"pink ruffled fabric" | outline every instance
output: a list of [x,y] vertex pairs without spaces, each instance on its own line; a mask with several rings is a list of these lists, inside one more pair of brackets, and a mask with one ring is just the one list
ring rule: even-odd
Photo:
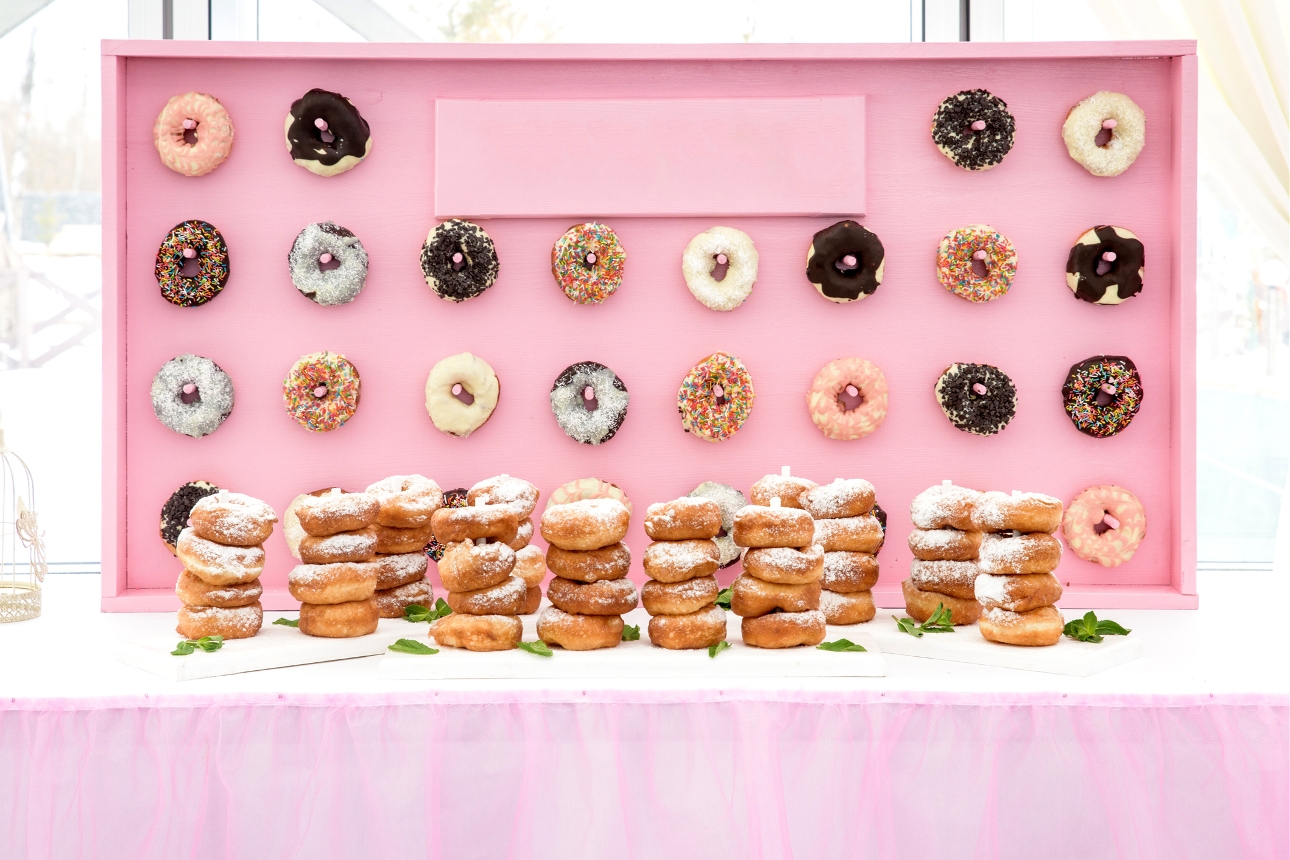
[[0,702],[0,844],[4,858],[460,858],[740,858],[880,858],[922,855],[955,858],[1285,858],[1289,842],[1290,727],[1286,697],[1144,697],[703,691],[587,692],[434,693],[335,696],[240,696]]

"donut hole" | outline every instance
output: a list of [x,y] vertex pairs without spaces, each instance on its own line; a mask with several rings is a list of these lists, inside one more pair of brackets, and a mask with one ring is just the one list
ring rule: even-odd
[[1114,263],[1099,257],[1097,261],[1096,270],[1096,274],[1100,276],[1105,275],[1110,272],[1114,267]]
[[468,406],[473,405],[475,397],[459,383],[453,385],[450,390],[452,395],[461,402]]
[[184,277],[195,278],[201,274],[198,256],[188,258],[184,258],[180,270],[180,275]]
[[[1093,530],[1096,535],[1102,535],[1111,530],[1111,526],[1104,521],[1100,521],[1093,526]],[[1104,511],[1104,516],[1108,513]]]
[[727,537],[728,533],[724,526],[722,526],[715,537],[718,538]]
[[583,391],[581,401],[583,406],[587,412],[593,412],[600,407],[594,390],[591,386],[587,386]]
[[841,410],[845,412],[856,409],[864,403],[865,399],[863,395],[855,385],[848,384],[839,391],[837,397],[838,404]]
[[717,406],[723,406],[728,405],[730,401],[725,392],[724,388],[720,384],[713,385],[712,394],[714,402]]
[[179,395],[180,401],[186,405],[196,404],[201,402],[201,396],[200,391],[194,383],[187,383],[181,389]]
[[1099,147],[1105,147],[1109,145],[1114,135],[1113,130],[1106,128],[1100,128],[1095,138],[1095,145]]
[[855,277],[860,273],[861,265],[861,259],[859,254],[855,253],[845,253],[834,262],[833,266],[839,274],[845,277]]
[[1107,407],[1115,401],[1115,396],[1099,388],[1095,394],[1095,404],[1099,407]]
[[197,133],[195,128],[185,128],[183,131],[183,139],[185,143],[190,146],[196,145],[198,141]]
[[318,130],[318,136],[324,144],[333,144],[335,141],[335,135],[328,129]]
[[971,267],[974,277],[981,279],[987,279],[989,276],[989,268],[985,260],[978,259],[974,256],[971,260]]
[[[714,281],[720,282],[724,280],[727,274],[729,267],[729,261],[724,254],[713,256],[714,264],[710,274]],[[722,258],[726,258],[723,263]]]
[[319,270],[323,272],[330,271],[337,269],[341,266],[341,262],[333,255],[327,255],[328,259],[324,262],[320,257],[318,264]]

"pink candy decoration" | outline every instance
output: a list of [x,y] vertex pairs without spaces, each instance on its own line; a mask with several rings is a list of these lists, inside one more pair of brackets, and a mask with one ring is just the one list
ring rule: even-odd
[[587,254],[585,258],[587,263],[594,265],[597,261],[597,255],[593,252]]
[[331,262],[333,258],[330,253],[323,253],[319,259],[320,263],[325,264]]
[[973,122],[970,126],[972,130],[977,131],[981,131],[985,129],[986,125],[985,121],[979,120]]
[[182,253],[183,257],[187,259],[191,259],[195,257],[196,253],[194,249],[190,248],[185,248]]
[[859,392],[856,386],[852,385],[847,385],[845,388],[846,393],[850,396],[854,397],[859,395]]
[[462,385],[460,383],[452,385],[451,391],[454,396],[459,396],[462,392]]
[[1118,124],[1115,119],[1106,119],[1102,124],[1102,128],[1109,130],[1116,128]]
[[1115,386],[1109,383],[1105,383],[1100,386],[1100,390],[1109,395],[1114,395],[1118,392]]
[[182,124],[183,128],[187,130],[192,130],[196,128],[197,124],[195,120],[191,119],[185,119]]
[[724,397],[724,391],[723,386],[717,385],[713,387],[713,391],[714,397],[719,398]]
[[584,388],[583,395],[584,399],[589,401],[595,398],[595,392],[593,386],[587,386]]
[[978,260],[983,261],[987,259],[987,253],[983,250],[977,250],[972,255],[974,259]]
[[984,396],[988,393],[988,388],[983,384],[978,382],[973,384],[972,388],[975,393],[979,395]]
[[313,389],[313,394],[315,398],[321,398],[327,395],[328,389],[324,386],[320,385]]
[[1120,528],[1120,522],[1108,512],[1104,514],[1103,522],[1112,529],[1116,529]]
[[197,389],[195,384],[189,383],[184,385],[182,390],[184,394],[190,395],[195,393]]
[[716,256],[716,260],[719,265],[726,265],[728,262],[728,257],[724,254],[719,254]]
[[459,264],[463,262],[464,260],[463,254],[460,252],[455,252],[452,257],[452,262]]
[[1102,260],[1109,262],[1113,262],[1116,258],[1117,255],[1112,251],[1107,251],[1102,254]]
[[325,120],[321,118],[317,118],[314,122],[315,127],[322,131],[328,131],[328,124]]
[[842,258],[843,265],[850,268],[858,266],[858,259],[853,255],[847,255]]

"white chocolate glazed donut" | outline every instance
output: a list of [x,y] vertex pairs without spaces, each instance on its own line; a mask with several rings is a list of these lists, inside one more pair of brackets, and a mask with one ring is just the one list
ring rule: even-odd
[[[1139,106],[1126,95],[1114,92],[1100,91],[1080,102],[1071,109],[1063,125],[1062,135],[1070,156],[1095,176],[1116,176],[1128,169],[1137,158],[1145,144],[1145,114]],[[1110,130],[1110,140],[1100,147],[1095,140],[1103,130]]]
[[[426,408],[437,429],[449,434],[465,438],[488,421],[497,405],[500,389],[498,380],[490,365],[482,359],[468,352],[447,357],[438,362],[431,371],[426,382]],[[452,389],[456,386],[474,398],[469,405],[460,400]]]

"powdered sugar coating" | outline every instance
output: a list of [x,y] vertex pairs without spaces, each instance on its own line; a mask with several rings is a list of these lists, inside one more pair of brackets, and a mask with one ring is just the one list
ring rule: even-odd
[[429,522],[432,516],[443,504],[443,492],[436,482],[419,474],[391,476],[368,486],[365,492],[376,498],[380,506],[376,522],[391,527],[412,528]]
[[[321,222],[307,225],[297,236],[288,255],[288,263],[292,284],[304,295],[322,307],[351,303],[363,289],[368,269],[368,256],[360,241],[351,231],[332,222]],[[336,268],[325,270],[320,267],[320,257],[327,253],[340,265]]]
[[[195,438],[201,438],[214,432],[228,417],[234,407],[234,388],[230,377],[210,359],[187,353],[166,362],[155,375],[150,390],[151,403],[157,418],[167,427],[175,432]],[[194,385],[199,399],[190,404],[182,401],[183,389],[188,385]]]
[[860,516],[869,513],[873,508],[875,497],[875,489],[869,481],[860,478],[850,479],[838,478],[829,484],[818,486],[805,492],[799,496],[799,501],[804,509],[815,519],[831,519]]
[[388,590],[413,582],[425,576],[428,569],[428,558],[422,551],[413,553],[377,555],[373,562],[377,569],[377,590]]
[[752,505],[769,506],[773,498],[779,498],[782,506],[788,508],[801,508],[800,498],[803,493],[818,486],[815,482],[804,478],[769,473],[757,481],[750,489],[749,500]]
[[263,625],[262,604],[258,600],[248,605],[234,608],[183,606],[179,611],[176,632],[187,638],[200,638],[204,636],[219,635],[227,639],[240,639],[253,637]]
[[561,505],[552,505],[545,510],[541,518],[541,531],[544,539],[564,549],[577,550],[589,550],[618,543],[625,536],[631,515],[620,501],[608,498],[580,500]]
[[499,584],[473,591],[450,593],[449,600],[455,611],[473,615],[515,615],[522,606],[527,592],[527,585],[520,577],[511,576]]
[[969,530],[972,526],[972,515],[976,502],[981,494],[974,490],[949,484],[934,485],[911,500],[910,512],[914,527],[922,529],[937,529],[949,527]]
[[[198,537],[191,527],[181,532],[176,544],[176,552],[179,559],[190,571],[208,581],[207,576],[212,575],[235,577],[237,581],[246,581],[259,575],[264,566],[265,554],[260,546],[248,547],[226,546]],[[226,582],[213,582],[210,584],[230,584]]]
[[265,502],[247,495],[223,490],[199,500],[190,513],[190,519],[200,519],[215,526],[228,543],[235,543],[240,546],[257,545],[263,541],[268,527],[277,521],[277,516],[272,507]]
[[1050,535],[1037,533],[1033,534],[984,534],[979,553],[979,564],[984,573],[1045,573],[1057,568],[1063,551],[1060,542]]
[[486,479],[475,484],[467,493],[467,506],[473,506],[479,498],[483,498],[486,504],[505,504],[514,508],[518,519],[531,517],[540,496],[540,491],[535,485],[523,479],[503,474]]
[[1060,499],[1040,493],[1019,493],[1007,494],[995,491],[982,493],[977,500],[972,517],[980,530],[997,531],[1020,529],[1028,531],[1041,529],[1028,528],[1023,524],[1043,519],[1044,531],[1055,531],[1061,521],[1063,504]]
[[964,599],[972,599],[979,594],[979,577],[983,576],[977,561],[959,561],[941,560],[927,561],[914,559],[911,563],[910,574],[914,584],[920,591],[932,591]]

